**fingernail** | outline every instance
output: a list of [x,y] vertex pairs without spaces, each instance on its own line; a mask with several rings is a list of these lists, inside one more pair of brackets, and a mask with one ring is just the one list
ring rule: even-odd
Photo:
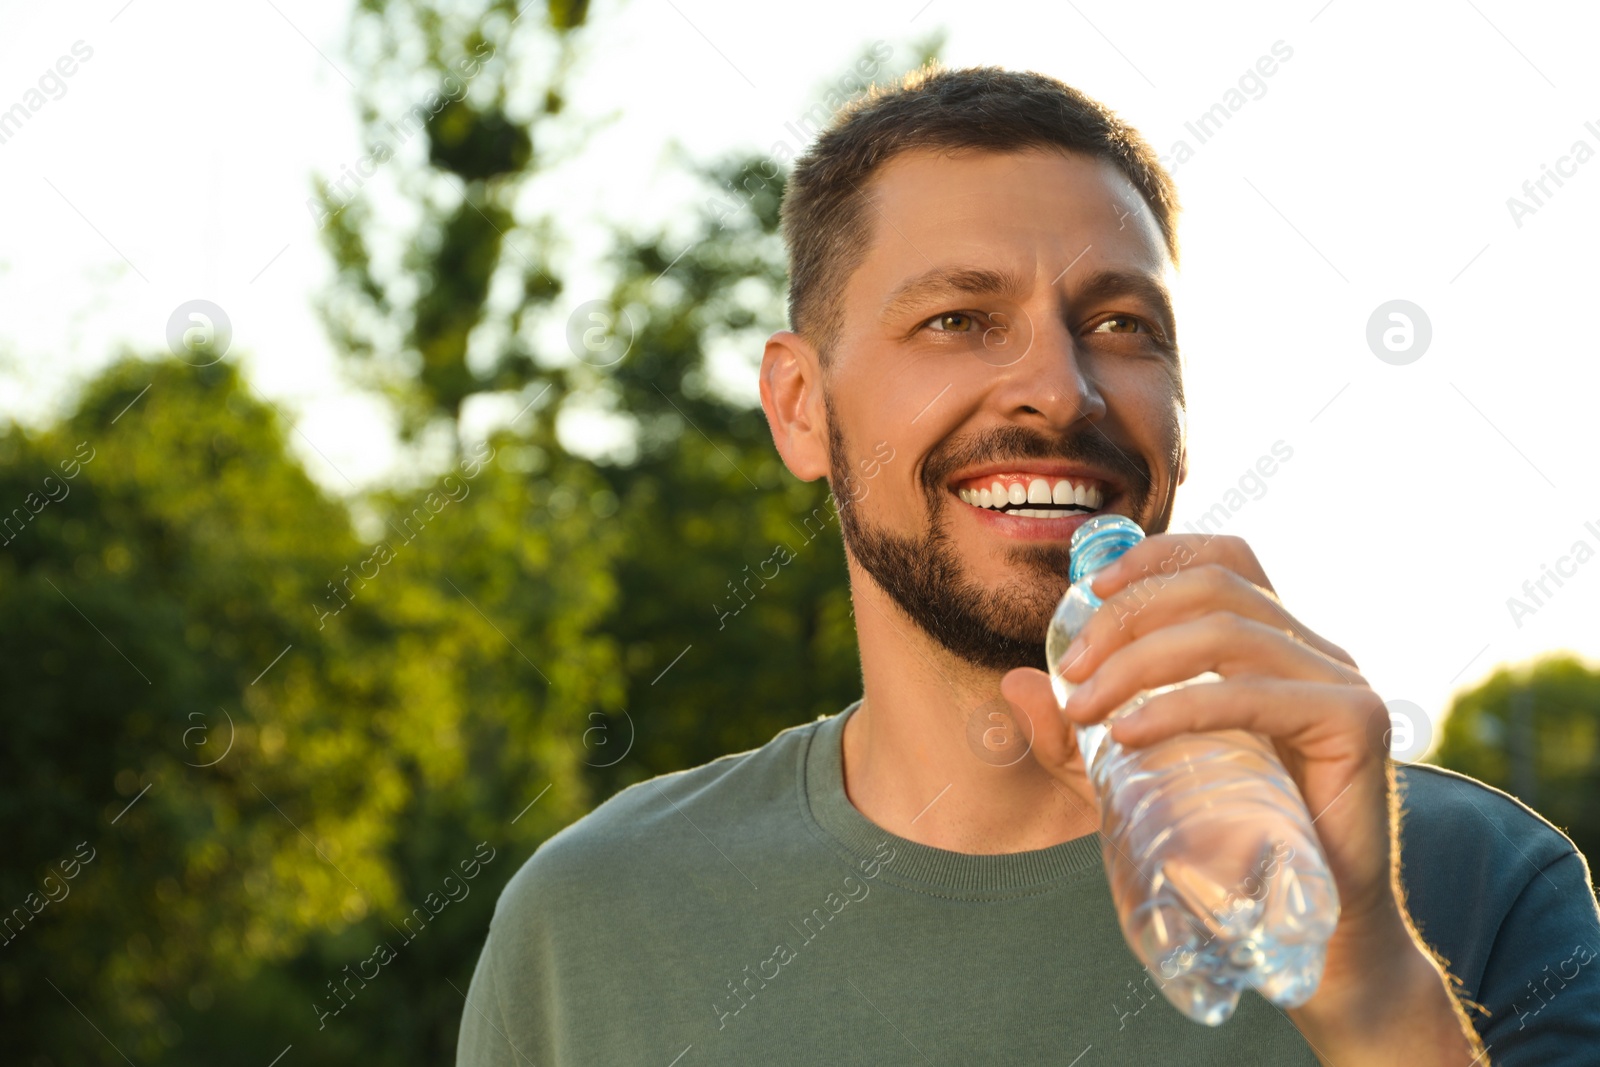
[[1086,645],[1084,638],[1080,635],[1073,640],[1063,654],[1059,666],[1062,671],[1070,670],[1084,652]]
[[1064,709],[1075,716],[1081,714],[1083,710],[1089,703],[1093,693],[1093,677],[1077,686],[1069,696]]

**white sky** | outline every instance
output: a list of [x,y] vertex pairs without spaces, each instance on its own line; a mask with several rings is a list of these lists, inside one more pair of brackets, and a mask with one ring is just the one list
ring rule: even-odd
[[[1582,163],[1518,227],[1506,200],[1583,142],[1600,154],[1600,76],[1587,50],[1600,35],[1597,9],[1572,2],[1537,13],[1502,0],[1208,4],[861,2],[815,1],[802,6],[680,0],[597,4],[586,66],[570,98],[586,115],[620,114],[593,137],[585,164],[538,188],[576,232],[564,264],[569,277],[596,277],[597,225],[609,221],[657,222],[683,209],[687,188],[666,148],[675,141],[699,159],[772,144],[868,42],[882,38],[906,61],[912,43],[941,25],[949,31],[946,60],[1043,70],[1110,104],[1167,152],[1182,138],[1195,152],[1175,173],[1185,203],[1180,333],[1189,367],[1191,478],[1180,494],[1177,527],[1208,510],[1280,439],[1294,455],[1224,527],[1249,539],[1290,611],[1353,653],[1380,693],[1436,711],[1498,663],[1564,647],[1600,659],[1600,557],[1586,562],[1518,626],[1505,602],[1581,541],[1600,554],[1593,401],[1600,388],[1600,352],[1587,314],[1597,288],[1600,157]],[[17,102],[80,39],[94,54],[0,151],[0,412],[39,422],[123,345],[159,352],[170,311],[194,297],[218,302],[232,317],[235,350],[261,391],[300,416],[308,468],[335,492],[384,477],[396,459],[382,405],[344,385],[310,302],[330,273],[305,204],[312,170],[331,173],[362,155],[345,51],[348,5],[327,0],[113,0],[55,5],[0,1],[0,112]],[[1380,362],[1365,342],[1369,315],[1392,298],[1419,304],[1433,324],[1431,348],[1409,366]],[[1186,130],[1280,40],[1293,54],[1206,144]],[[573,305],[602,292],[568,291]]]

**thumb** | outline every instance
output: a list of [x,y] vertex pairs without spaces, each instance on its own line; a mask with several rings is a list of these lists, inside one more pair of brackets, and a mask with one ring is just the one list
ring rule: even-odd
[[1001,679],[1001,694],[1027,722],[1034,756],[1043,767],[1062,780],[1082,777],[1083,771],[1079,763],[1075,732],[1060,710],[1047,672],[1033,668],[1018,668],[1010,671]]

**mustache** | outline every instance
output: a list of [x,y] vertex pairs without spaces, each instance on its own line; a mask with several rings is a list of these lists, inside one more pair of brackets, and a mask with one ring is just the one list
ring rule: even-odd
[[1022,426],[1002,426],[990,430],[949,439],[931,452],[920,475],[924,490],[931,499],[941,499],[949,479],[954,472],[975,464],[1023,459],[1052,459],[1086,464],[1119,477],[1129,489],[1134,507],[1142,507],[1151,492],[1153,478],[1148,463],[1136,451],[1117,444],[1095,426],[1066,435],[1051,435]]

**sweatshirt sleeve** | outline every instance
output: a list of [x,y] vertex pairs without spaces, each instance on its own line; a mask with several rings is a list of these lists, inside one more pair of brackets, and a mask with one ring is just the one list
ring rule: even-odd
[[509,881],[496,904],[487,937],[465,999],[458,1039],[457,1064],[462,1067],[555,1067],[566,1061],[555,994],[561,980],[552,933],[567,919],[578,922],[562,902],[572,894],[563,890],[561,853],[554,838],[539,848]]
[[1532,875],[1506,914],[1492,945],[1480,988],[1479,1000],[1492,1014],[1474,1019],[1495,1067],[1560,1067],[1595,1063],[1600,1051],[1600,920],[1586,862],[1578,852],[1570,850]]
[[494,937],[492,931],[480,955],[467,993],[458,1037],[457,1060],[458,1067],[513,1067],[533,1064],[532,1060],[513,1044],[509,1024],[500,995],[500,986],[495,973]]

